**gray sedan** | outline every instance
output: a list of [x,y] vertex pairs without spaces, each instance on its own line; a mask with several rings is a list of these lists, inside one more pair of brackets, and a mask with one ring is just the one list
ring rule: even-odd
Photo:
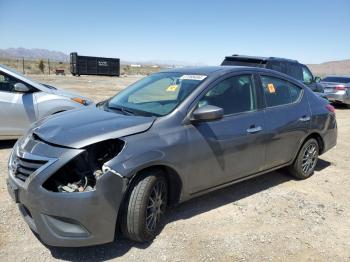
[[0,127],[0,140],[17,138],[22,135],[27,128],[34,122],[40,119],[54,114],[72,109],[83,107],[91,103],[91,101],[86,98],[79,95],[64,91],[48,85],[38,83],[31,80],[17,72],[5,66],[0,65],[0,118],[1,122]]
[[348,76],[328,76],[324,78],[323,78],[320,83],[323,87],[324,89],[324,93],[328,100],[332,102],[336,102],[345,104],[350,105],[350,77]]
[[37,122],[15,145],[9,160],[8,190],[31,229],[37,232],[43,242],[56,246],[79,246],[94,245],[112,241],[121,232],[129,239],[140,242],[152,240],[160,230],[163,217],[168,206],[174,205],[211,191],[284,167],[297,179],[305,179],[312,176],[319,155],[335,146],[337,138],[337,127],[334,109],[327,101],[317,96],[307,87],[293,78],[275,71],[259,68],[222,66],[171,70],[151,75],[130,86],[112,98],[88,109],[73,110]]

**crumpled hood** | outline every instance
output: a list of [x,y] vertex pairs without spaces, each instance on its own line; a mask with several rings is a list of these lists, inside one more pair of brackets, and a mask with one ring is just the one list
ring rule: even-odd
[[74,110],[71,110],[45,119],[36,123],[32,128],[31,131],[41,139],[50,143],[75,148],[81,148],[91,144],[99,142],[104,140],[117,138],[146,131],[151,127],[155,119],[154,117],[130,116],[109,112],[93,107]]

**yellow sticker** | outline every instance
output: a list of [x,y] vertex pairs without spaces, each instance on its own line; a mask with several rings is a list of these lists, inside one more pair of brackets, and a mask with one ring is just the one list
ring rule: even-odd
[[165,90],[167,91],[170,92],[175,92],[177,89],[178,85],[172,85],[168,86],[169,87]]
[[273,83],[269,83],[267,86],[269,93],[275,93],[276,91],[274,86]]

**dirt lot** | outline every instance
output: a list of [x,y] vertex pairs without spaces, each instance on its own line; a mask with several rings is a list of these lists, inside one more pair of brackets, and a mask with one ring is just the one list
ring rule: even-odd
[[[205,261],[209,260],[234,261],[350,261],[350,177],[349,173],[350,163],[350,109],[337,108],[339,134],[337,147],[321,156],[314,176],[305,181],[296,181],[290,178],[284,170],[270,173],[246,182],[241,183],[187,202],[169,212],[167,223],[161,233],[151,244],[143,245],[121,240],[105,245],[86,248],[50,248],[43,245],[33,234],[20,216],[16,206],[10,199],[6,190],[5,179],[7,175],[7,161],[13,142],[0,142],[0,261],[48,261],[58,259],[72,261],[97,261],[113,259],[127,261],[135,260],[140,261]],[[135,81],[138,77],[113,78],[105,77],[80,77],[36,76],[35,79],[81,93],[97,101],[107,98],[131,82]]]

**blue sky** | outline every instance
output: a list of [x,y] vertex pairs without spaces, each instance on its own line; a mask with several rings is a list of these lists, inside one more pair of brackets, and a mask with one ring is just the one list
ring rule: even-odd
[[55,1],[36,1],[0,0],[0,48],[18,47],[33,48],[44,48],[68,53],[75,51],[83,55],[89,55],[119,57],[128,61],[172,60],[213,65],[220,63],[223,57],[234,53],[250,55],[278,56],[296,59],[305,63],[318,63],[331,60],[350,59],[350,0],[319,1],[313,0],[306,1],[300,0],[287,1],[267,0],[207,1],[175,0],[169,1],[153,0],[137,1],[133,0],[115,1],[96,0],[74,1],[63,0]]

